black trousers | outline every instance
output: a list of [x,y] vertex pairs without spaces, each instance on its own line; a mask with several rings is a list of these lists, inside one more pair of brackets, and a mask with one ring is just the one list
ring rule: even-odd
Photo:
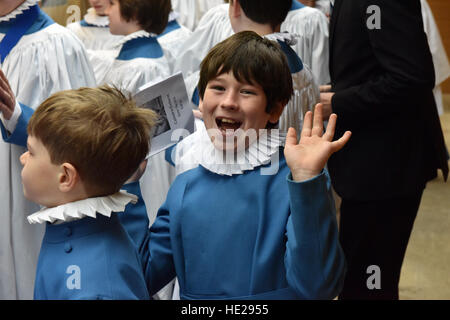
[[344,283],[344,287],[338,299],[360,299],[371,300],[375,299],[398,300],[398,286],[401,268],[409,239],[421,200],[423,188],[418,194],[405,197],[387,200],[360,202],[343,199],[340,212],[340,241],[347,260],[347,272]]

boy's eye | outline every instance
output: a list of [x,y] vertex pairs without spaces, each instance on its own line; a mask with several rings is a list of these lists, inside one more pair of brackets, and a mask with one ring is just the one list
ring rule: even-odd
[[256,95],[256,93],[254,91],[246,89],[242,89],[241,92],[242,94],[251,95]]
[[218,85],[212,85],[210,88],[214,90],[220,91],[224,91],[226,89],[222,86]]

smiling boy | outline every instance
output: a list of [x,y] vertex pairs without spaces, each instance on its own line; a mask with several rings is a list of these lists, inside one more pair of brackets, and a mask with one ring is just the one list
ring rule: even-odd
[[[277,121],[292,92],[292,80],[287,61],[278,44],[249,31],[236,34],[216,46],[202,62],[199,89],[206,130],[198,131],[190,136],[200,142],[191,144],[190,156],[195,157],[196,165],[177,177],[170,189],[166,200],[140,249],[147,284],[151,292],[155,292],[176,275],[180,285],[181,299],[332,299],[339,293],[345,271],[345,260],[339,244],[334,205],[328,177],[323,168],[329,156],[344,146],[350,137],[350,131],[332,143],[337,116],[331,116],[326,132],[323,133],[321,106],[316,107],[314,122],[311,111],[307,113],[299,144],[294,129],[289,129],[285,148],[277,131],[266,130]],[[228,131],[256,132],[258,138],[241,148],[227,148],[223,140],[228,137]],[[280,157],[277,174],[267,175],[261,174],[274,155]],[[218,163],[215,155],[233,154],[234,162]],[[239,163],[242,154],[258,155],[243,164]],[[272,148],[261,148],[263,139],[270,144]]]

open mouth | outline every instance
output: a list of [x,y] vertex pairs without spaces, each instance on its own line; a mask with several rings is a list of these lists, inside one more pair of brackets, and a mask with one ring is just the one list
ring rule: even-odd
[[222,118],[218,117],[220,118],[216,118],[216,122],[217,126],[221,131],[226,132],[227,130],[231,130],[234,131],[240,128],[242,124],[242,122],[228,118]]

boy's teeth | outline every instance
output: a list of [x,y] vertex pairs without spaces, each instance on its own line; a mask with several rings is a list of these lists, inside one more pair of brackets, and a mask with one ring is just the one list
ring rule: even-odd
[[222,122],[227,123],[233,124],[237,122],[236,121],[229,119],[221,119]]

